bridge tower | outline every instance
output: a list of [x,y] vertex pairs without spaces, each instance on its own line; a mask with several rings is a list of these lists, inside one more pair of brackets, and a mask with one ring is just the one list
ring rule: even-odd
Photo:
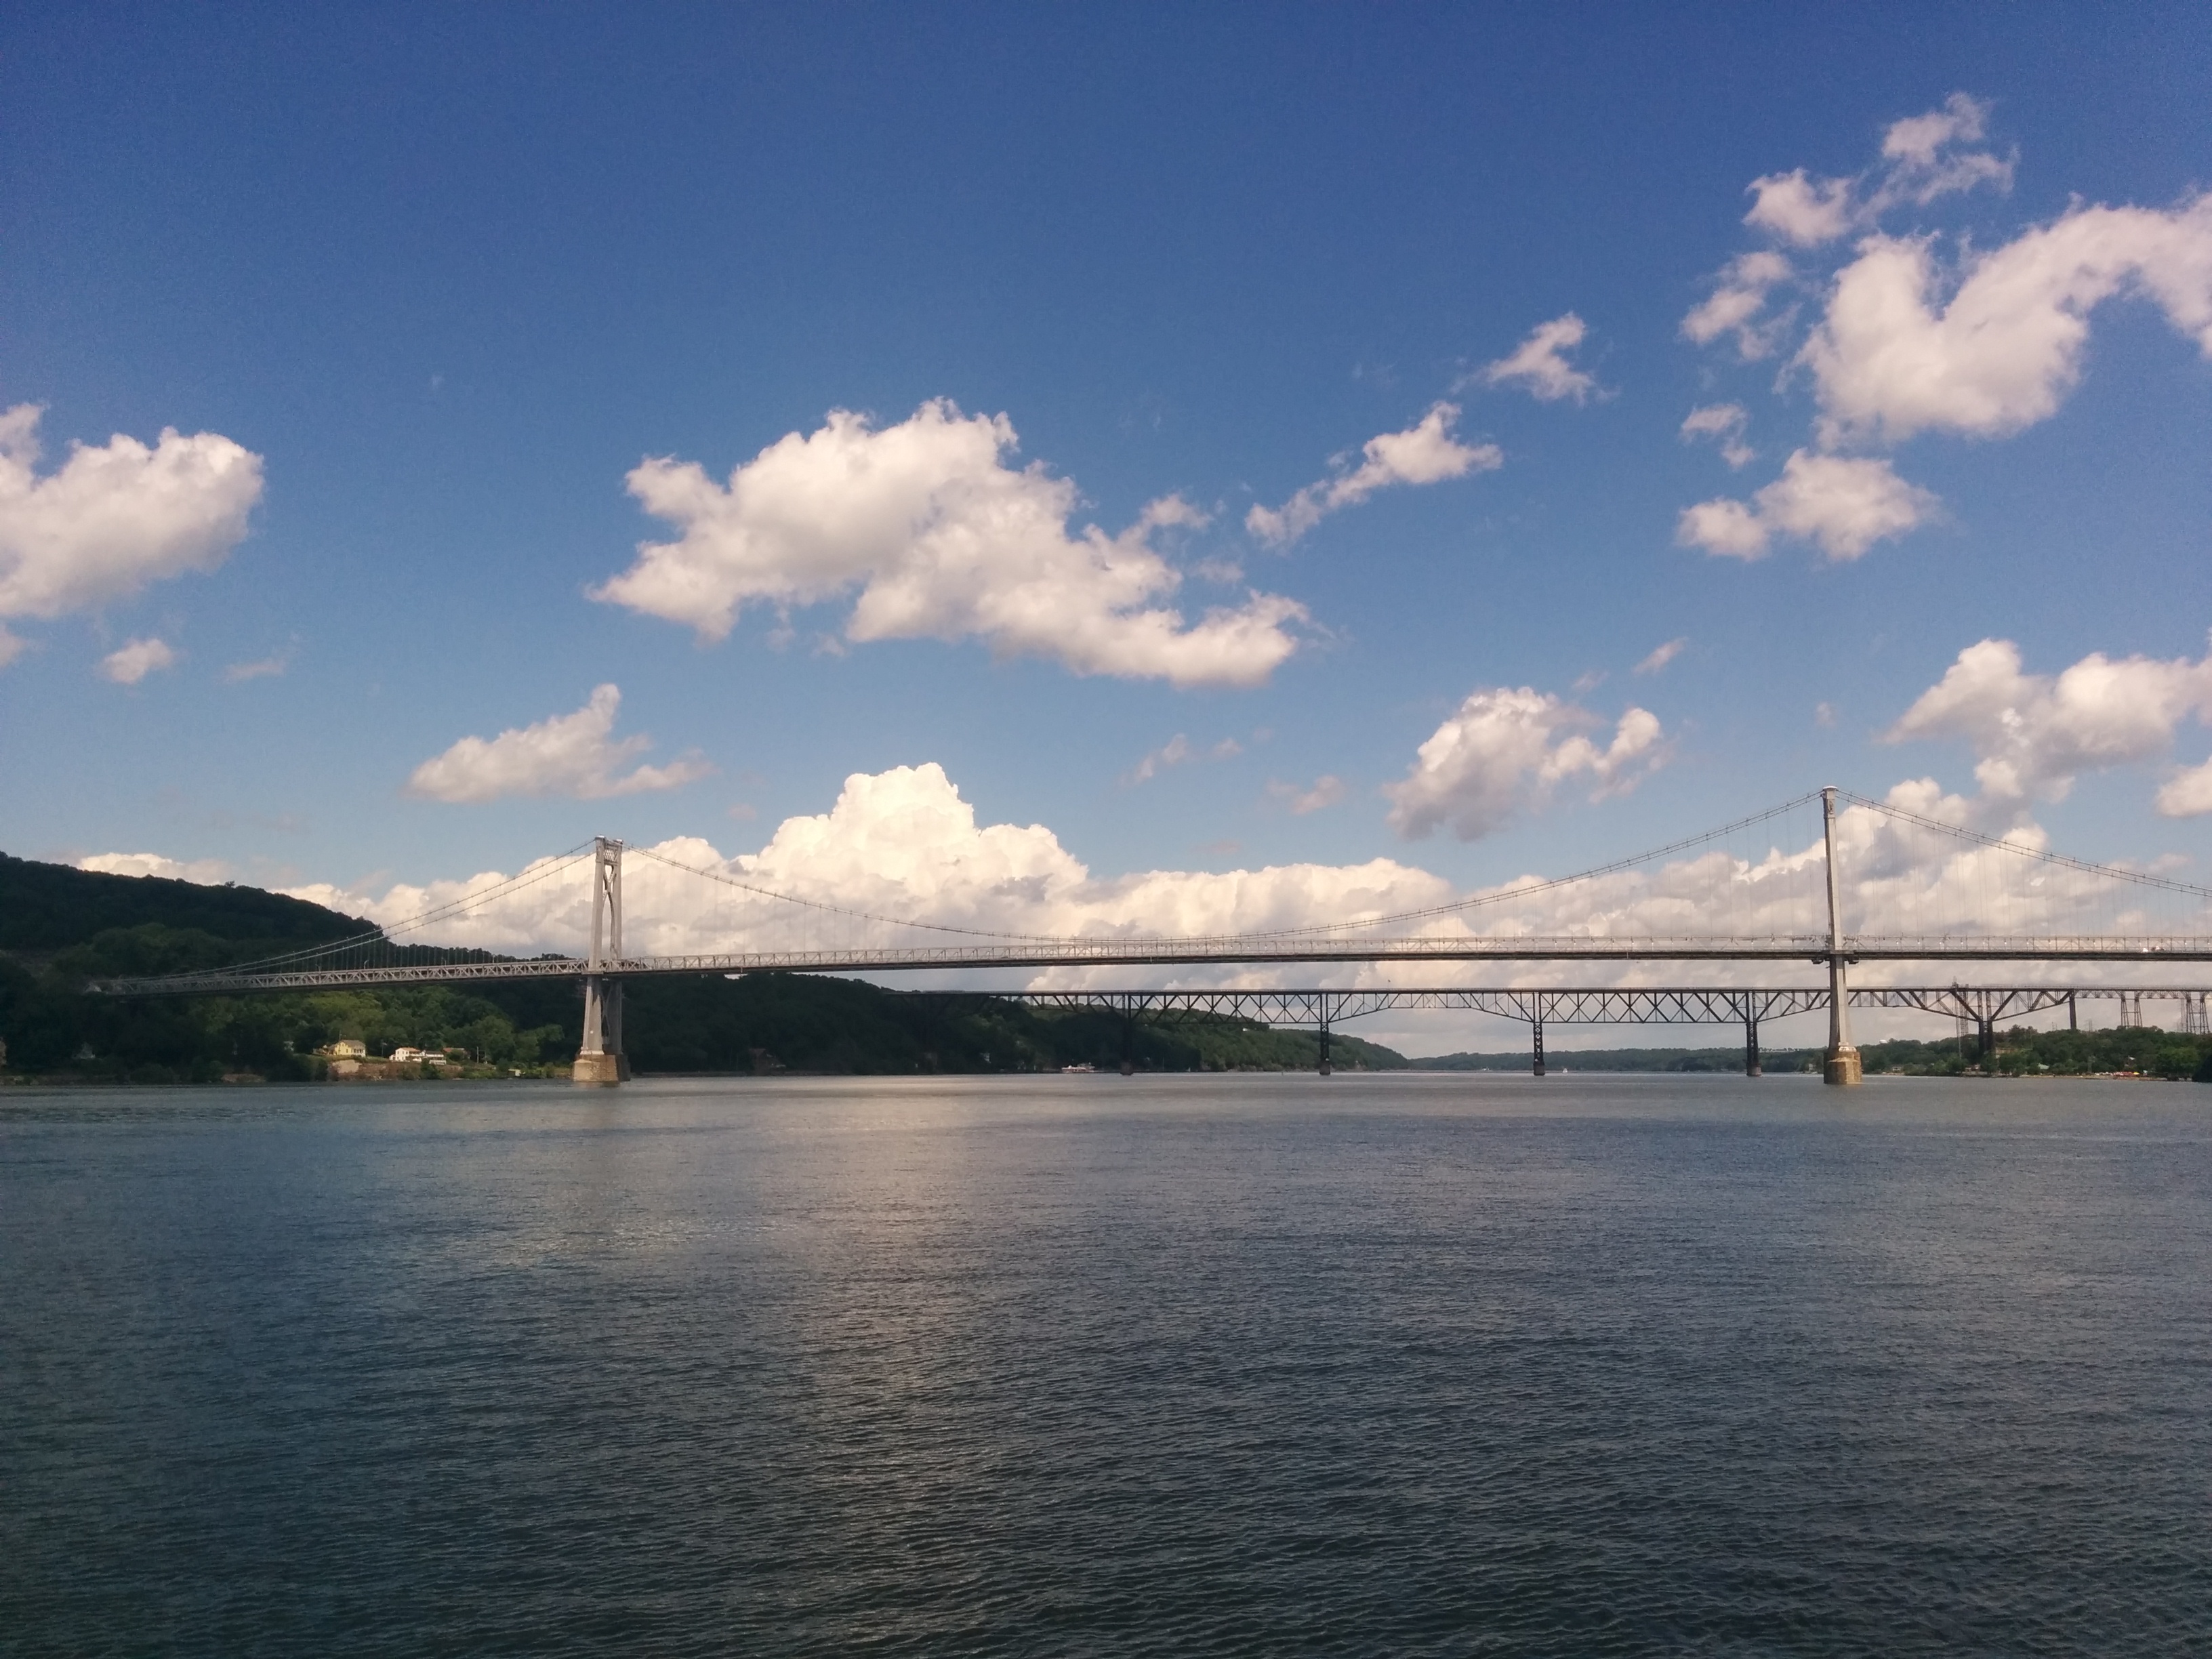
[[611,1086],[628,1079],[629,1070],[623,1042],[623,981],[617,973],[622,960],[622,841],[595,837],[592,863],[592,912],[590,954],[583,980],[584,1012],[581,1048],[571,1071],[574,1083]]
[[1855,1086],[1863,1083],[1861,1054],[1850,1040],[1848,1014],[1849,993],[1840,909],[1838,875],[1834,842],[1836,788],[1831,785],[1822,789],[1827,897],[1830,927],[1829,974],[1830,979],[1830,1032],[1824,1067],[1824,1081],[1830,1085]]

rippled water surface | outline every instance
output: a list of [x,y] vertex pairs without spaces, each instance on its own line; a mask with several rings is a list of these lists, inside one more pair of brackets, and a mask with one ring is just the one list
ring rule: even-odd
[[647,1083],[601,1094],[532,1085],[0,1094],[0,1650],[11,1653],[1453,1654],[2206,1652],[2212,1625],[2212,1087],[2112,1084],[1879,1083],[1847,1095],[1792,1079],[1374,1078]]

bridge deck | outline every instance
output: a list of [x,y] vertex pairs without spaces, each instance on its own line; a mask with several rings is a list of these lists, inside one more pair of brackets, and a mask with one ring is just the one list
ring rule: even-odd
[[[577,977],[593,972],[619,977],[764,972],[866,973],[1123,966],[1132,967],[1576,962],[1778,962],[1827,963],[1827,941],[1811,938],[1765,940],[1526,939],[1428,939],[1364,943],[1287,942],[1275,947],[1212,941],[1108,940],[1041,941],[1037,948],[926,947],[900,950],[787,951],[621,957],[594,967],[576,957],[296,969],[253,973],[211,973],[101,981],[93,988],[107,994],[132,996],[221,994]],[[2212,938],[2037,939],[1960,937],[1947,939],[1846,939],[1844,954],[1851,962],[1991,963],[2212,963]]]

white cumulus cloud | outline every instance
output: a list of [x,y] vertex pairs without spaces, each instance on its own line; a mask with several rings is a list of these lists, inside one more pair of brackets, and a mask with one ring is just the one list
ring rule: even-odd
[[1302,536],[1328,514],[1359,503],[1378,489],[1398,485],[1425,485],[1498,468],[1503,464],[1502,453],[1495,444],[1464,445],[1450,434],[1462,410],[1455,404],[1439,401],[1411,428],[1370,438],[1362,447],[1359,464],[1352,467],[1348,456],[1336,458],[1336,476],[1305,486],[1277,510],[1255,504],[1246,515],[1246,527],[1256,538],[1283,546]]
[[1592,799],[1627,792],[1665,762],[1666,749],[1660,721],[1647,710],[1632,706],[1620,719],[1609,743],[1601,748],[1588,733],[1604,724],[1599,717],[1557,696],[1527,687],[1478,690],[1421,744],[1407,777],[1386,787],[1392,825],[1405,838],[1419,839],[1446,825],[1462,840],[1475,840],[1495,830],[1519,811],[1540,807],[1561,782],[1584,778],[1595,785]]
[[[728,857],[702,837],[678,837],[650,849],[678,862],[823,905],[953,927],[1045,936],[1188,935],[1271,930],[1435,905],[1452,896],[1451,884],[1433,874],[1382,859],[1349,867],[1303,864],[1220,872],[1159,871],[1097,878],[1042,825],[984,824],[936,763],[851,775],[830,812],[787,818],[760,852]],[[624,871],[625,948],[635,954],[774,949],[870,938],[869,925],[723,889],[632,854]],[[581,948],[589,935],[589,889],[581,866],[502,896],[437,930],[434,942],[514,951]],[[489,871],[466,878],[396,886],[377,895],[318,884],[287,890],[389,926],[500,886],[507,877]]]
[[[2054,676],[2026,672],[2016,643],[1988,638],[1962,650],[1940,682],[1923,693],[1885,735],[1888,741],[1948,738],[1966,740],[1978,755],[1977,778],[1987,795],[2001,799],[2063,799],[2079,775],[2166,755],[2179,723],[2186,717],[2212,718],[2212,657],[2195,662],[2090,654]],[[2212,808],[2198,769],[2173,779],[2158,798],[2159,810],[2169,816],[2187,816]]]
[[1260,684],[1297,647],[1290,627],[1307,613],[1290,599],[1253,592],[1241,606],[1210,610],[1194,623],[1162,603],[1182,580],[1152,543],[1164,527],[1204,523],[1204,514],[1174,496],[1152,503],[1133,526],[1113,537],[1094,526],[1068,532],[1079,496],[1072,481],[1006,463],[1018,437],[1006,416],[966,416],[948,400],[927,403],[907,421],[878,430],[861,415],[835,410],[817,432],[788,434],[718,483],[696,463],[648,459],[629,474],[628,487],[647,511],[678,527],[677,540],[641,545],[634,565],[595,589],[591,597],[693,627],[703,641],[724,638],[747,603],[790,609],[859,592],[842,632],[845,641],[982,639],[999,654],[1048,656],[1079,673],[1165,679],[1178,685]]
[[1637,664],[1632,672],[1639,676],[1656,674],[1663,671],[1689,643],[1686,635],[1667,641],[1653,649],[1647,656]]
[[132,639],[102,659],[99,669],[103,677],[118,684],[136,685],[150,674],[173,667],[178,657],[172,647],[158,638]]
[[[2197,195],[2171,209],[2078,205],[1986,251],[1968,246],[1951,255],[1934,233],[1893,234],[1877,228],[1885,213],[1984,185],[2009,189],[2014,162],[1983,147],[1990,106],[1960,93],[1937,109],[1892,124],[1875,166],[1850,179],[1813,179],[1802,169],[1756,180],[1750,222],[1802,248],[1860,237],[1828,280],[1815,321],[1784,372],[1808,374],[1819,410],[1812,447],[1795,452],[1779,478],[1749,500],[1707,500],[1680,514],[1676,540],[1728,556],[1759,558],[1778,533],[1814,541],[1831,559],[1850,559],[1928,520],[1936,499],[1898,478],[1887,462],[1849,455],[1935,431],[1984,438],[2007,436],[2054,415],[2082,376],[2093,312],[2112,300],[2147,299],[2212,359],[2212,195]],[[1796,313],[1766,314],[1769,290],[1794,275],[1784,256],[1769,250],[1741,255],[1683,324],[1683,333],[1703,343],[1732,332],[1747,360],[1776,349]],[[1717,439],[1733,465],[1752,459],[1729,404],[1692,410],[1681,435]]]
[[1929,428],[1986,437],[2009,434],[2051,416],[2080,379],[2092,311],[2109,299],[2132,293],[2148,299],[2212,358],[2212,195],[2167,210],[2081,206],[1951,270],[1942,264],[1927,239],[1870,236],[1836,278],[1825,312],[1797,358],[1813,371],[1826,440],[1898,441]]
[[[1806,249],[1861,236],[1827,286],[1820,314],[1790,367],[1809,370],[1821,412],[1818,437],[1822,448],[1900,441],[1930,429],[1985,437],[2007,435],[2052,416],[2081,379],[2094,310],[2114,298],[2143,297],[2212,357],[2212,197],[2199,195],[2170,209],[2079,205],[1996,246],[1946,256],[1936,235],[1881,231],[1883,216],[1984,185],[2008,190],[2014,162],[1977,146],[1985,135],[1989,106],[1960,93],[1938,109],[1892,124],[1875,167],[1851,179],[1813,179],[1802,169],[1757,179],[1748,222]],[[1747,361],[1774,350],[1794,315],[1766,316],[1768,294],[1795,274],[1784,255],[1765,249],[1741,255],[1723,271],[1713,293],[1683,320],[1684,335],[1703,344],[1732,333]]]
[[1542,402],[1570,398],[1580,404],[1595,389],[1595,377],[1568,362],[1567,354],[1580,346],[1587,336],[1587,325],[1572,311],[1536,326],[1514,353],[1486,366],[1479,374],[1482,382],[1492,386],[1517,385]]
[[1685,508],[1677,524],[1677,541],[1716,555],[1753,560],[1765,556],[1777,532],[1815,543],[1831,561],[1847,562],[1861,557],[1875,542],[1901,536],[1930,518],[1941,505],[1932,494],[1899,478],[1887,459],[1836,456],[1800,449],[1789,457],[1781,477],[1755,493],[1749,503],[1725,497]]
[[622,696],[613,684],[595,688],[586,706],[571,714],[550,718],[526,727],[508,729],[489,740],[470,735],[416,769],[405,787],[411,795],[453,803],[480,803],[513,796],[556,796],[594,799],[677,787],[709,775],[713,769],[696,755],[682,756],[664,768],[641,764],[624,774],[621,769],[653,746],[650,738],[639,734],[618,739],[611,736]]
[[2171,817],[2191,817],[2212,813],[2212,759],[2180,772],[2161,787],[2153,802],[2159,814]]
[[[154,580],[216,567],[246,533],[249,514],[262,493],[262,459],[227,438],[209,432],[187,436],[166,428],[153,447],[121,434],[100,446],[76,444],[58,471],[39,474],[40,405],[18,404],[0,414],[0,617],[52,618],[127,598]],[[0,644],[0,661],[13,652]]]

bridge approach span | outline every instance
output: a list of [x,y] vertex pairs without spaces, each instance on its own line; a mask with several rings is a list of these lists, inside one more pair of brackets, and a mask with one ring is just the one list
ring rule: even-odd
[[[1394,1010],[1472,1012],[1522,1021],[1529,1026],[1534,1074],[1544,1076],[1546,1024],[1741,1025],[1747,1075],[1761,1075],[1760,1026],[1765,1020],[1832,1009],[1831,986],[1781,988],[1724,987],[1237,988],[915,993],[945,999],[1016,1001],[1035,1006],[1118,1013],[1123,1021],[1124,1069],[1128,1070],[1129,1039],[1134,1022],[1168,1023],[1195,1018],[1232,1018],[1266,1024],[1312,1027],[1318,1035],[1320,1070],[1329,1072],[1332,1029],[1340,1022]],[[2078,1004],[2084,1000],[2118,1000],[2122,1025],[2141,1025],[2145,1001],[2179,1001],[2185,1032],[2206,1033],[2208,990],[2202,987],[1951,986],[1847,987],[1850,1007],[1917,1010],[1974,1026],[1984,1066],[1995,1062],[1997,1023],[2063,1006],[2070,1028],[2078,1028]]]

